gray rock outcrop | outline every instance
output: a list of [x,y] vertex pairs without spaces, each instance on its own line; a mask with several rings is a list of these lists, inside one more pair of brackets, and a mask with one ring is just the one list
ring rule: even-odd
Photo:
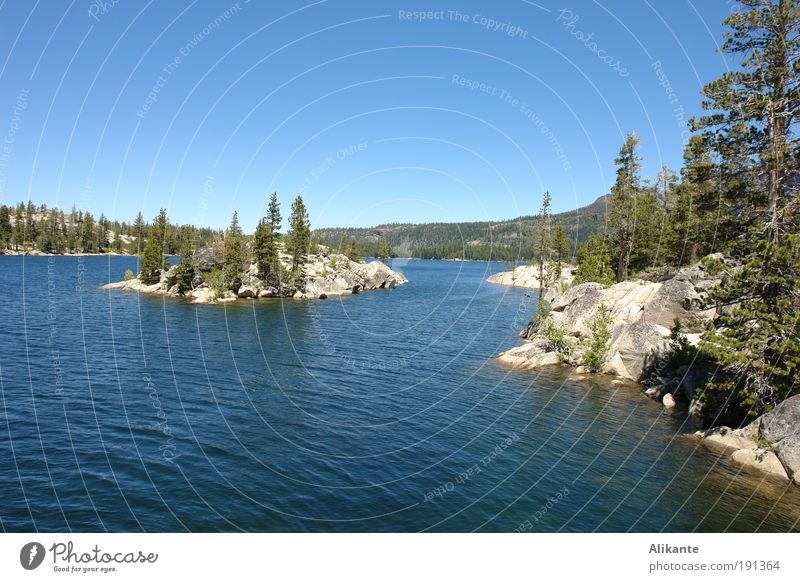
[[[500,360],[512,365],[527,368],[561,362],[576,365],[580,364],[591,343],[591,325],[603,307],[608,310],[610,338],[602,372],[638,382],[670,349],[670,332],[675,320],[681,321],[684,330],[696,330],[715,313],[702,305],[709,293],[721,280],[708,272],[699,263],[678,272],[665,281],[628,281],[606,287],[592,282],[579,284],[565,290],[554,286],[544,297],[549,303],[548,312],[543,318],[534,318],[520,334],[528,343],[498,355]],[[556,349],[550,341],[538,342],[552,334],[554,329],[563,335],[566,349],[561,345],[558,359],[543,355]],[[700,340],[698,334],[685,333],[684,337],[694,345]]]
[[[533,265],[523,265],[517,267],[510,271],[506,271],[494,274],[487,279],[487,282],[504,286],[538,289],[542,286],[539,277],[538,267]],[[556,279],[550,283],[549,287],[556,288],[561,288],[563,284],[567,286],[572,283],[577,266],[562,263],[560,276],[556,277],[557,267],[553,264],[549,263],[546,267],[547,272],[552,273],[551,278]]]
[[742,428],[733,430],[727,427],[721,427],[696,433],[705,445],[726,450],[730,455],[731,460],[746,470],[759,472],[784,480],[791,479],[795,485],[800,485],[800,394],[785,400],[769,412]]

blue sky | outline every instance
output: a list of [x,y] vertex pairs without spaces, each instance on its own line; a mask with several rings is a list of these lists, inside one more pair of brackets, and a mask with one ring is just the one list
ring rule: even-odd
[[128,0],[6,1],[0,8],[0,202],[10,204],[26,198],[65,208],[76,206],[127,221],[141,210],[149,220],[164,205],[174,221],[224,227],[235,208],[246,230],[252,230],[271,190],[278,191],[287,215],[292,197],[302,192],[314,226],[366,226],[384,223],[507,219],[536,212],[544,190],[551,190],[556,212],[588,204],[607,191],[614,179],[613,159],[627,131],[641,136],[645,175],[654,175],[661,164],[679,168],[687,118],[700,113],[700,87],[735,65],[717,52],[724,17],[739,6],[726,0],[544,1],[279,1],[147,2]]

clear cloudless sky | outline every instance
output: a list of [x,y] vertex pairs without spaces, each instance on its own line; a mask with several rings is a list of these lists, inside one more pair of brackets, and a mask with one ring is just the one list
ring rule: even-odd
[[[552,192],[554,211],[574,210],[607,192],[614,180],[614,159],[626,132],[640,135],[644,176],[654,176],[662,164],[679,169],[687,120],[700,112],[701,86],[737,64],[718,52],[725,15],[742,7],[727,0],[480,1],[286,0],[263,1],[7,0],[0,5],[0,200],[9,205],[27,199],[67,209],[73,206],[128,222],[141,210],[149,220],[163,205],[174,222],[223,227],[236,209],[246,231],[252,231],[271,191],[277,190],[287,216],[292,198],[302,192],[314,226],[368,226],[391,222],[427,222],[507,219],[536,213],[545,190]],[[432,12],[421,21],[413,12]]]

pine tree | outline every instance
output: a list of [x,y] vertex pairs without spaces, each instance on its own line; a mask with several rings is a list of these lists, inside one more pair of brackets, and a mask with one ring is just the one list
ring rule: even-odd
[[584,245],[577,252],[577,257],[578,268],[575,276],[574,283],[577,284],[587,282],[597,282],[603,284],[611,284],[613,281],[613,271],[611,265],[611,257],[607,246],[602,236],[598,234],[591,234]]
[[609,225],[611,229],[611,239],[612,249],[616,259],[616,281],[622,281],[627,279],[630,261],[633,250],[636,216],[636,205],[640,179],[639,174],[641,159],[638,154],[639,137],[629,133],[614,163],[618,165],[616,181],[611,190]]
[[358,241],[356,237],[352,236],[349,242],[346,253],[347,257],[352,261],[359,262],[362,260],[362,252]]
[[716,172],[706,140],[703,135],[693,135],[686,145],[684,153],[684,167],[682,171],[682,181],[677,190],[677,197],[671,220],[672,225],[669,244],[671,257],[677,265],[691,264],[700,257],[713,251],[716,240],[716,231],[713,226],[717,220],[720,193],[717,188]]
[[634,272],[644,270],[657,264],[664,258],[664,251],[666,247],[666,222],[663,208],[652,191],[642,190],[636,193],[634,203],[635,222],[634,237],[634,243],[631,250],[629,269]]
[[277,237],[279,237],[279,232],[281,228],[281,224],[282,218],[280,210],[280,204],[277,196],[277,192],[273,192],[271,195],[267,211],[266,217],[270,225],[273,234]]
[[162,269],[167,269],[167,262],[164,256],[164,240],[166,233],[167,224],[168,224],[166,211],[163,207],[149,229],[149,235],[144,246],[140,267],[139,277],[145,284],[153,284],[159,282]]
[[82,252],[87,253],[95,252],[95,220],[90,212],[86,212],[83,216],[83,219],[81,223],[80,242]]
[[386,262],[390,259],[391,253],[388,241],[386,237],[382,237],[380,243],[378,250],[378,258],[385,262]]
[[672,204],[673,195],[677,182],[677,176],[673,170],[666,166],[661,166],[656,179],[654,196],[662,203],[665,218],[669,215]]
[[12,237],[13,231],[10,220],[10,213],[9,208],[5,205],[0,205],[0,244],[3,249],[7,248]]
[[543,201],[538,215],[536,221],[537,228],[536,241],[536,251],[535,260],[537,265],[539,286],[538,295],[538,300],[541,305],[545,289],[549,286],[550,280],[550,274],[547,269],[547,264],[550,258],[551,244],[551,195],[547,190],[543,195]]
[[311,230],[307,211],[305,205],[301,196],[297,196],[292,205],[290,221],[290,231],[286,238],[286,249],[292,258],[291,274],[295,282],[299,282],[302,276],[302,270],[306,260],[306,256],[309,251],[311,236]]
[[552,243],[552,250],[555,266],[555,279],[561,278],[563,264],[569,260],[572,247],[572,242],[563,226],[559,225],[554,232]]
[[767,190],[765,230],[768,241],[779,241],[797,201],[787,195],[787,177],[791,158],[798,147],[796,127],[800,113],[800,66],[797,61],[800,50],[800,2],[796,0],[739,0],[742,6],[749,9],[732,12],[723,22],[729,27],[721,50],[736,57],[742,62],[741,70],[730,71],[704,87],[704,108],[714,112],[693,122],[696,129],[705,129],[711,141],[722,143],[729,149],[738,149],[740,159],[751,160],[753,174],[767,174]]
[[792,233],[783,235],[780,246],[774,241],[764,240],[759,243],[759,250],[733,278],[713,293],[718,306],[728,306],[714,322],[712,328],[703,337],[702,350],[712,355],[720,366],[720,370],[709,385],[705,399],[722,401],[754,416],[762,414],[786,398],[799,394],[798,373],[800,369],[800,234]]
[[757,188],[749,188],[746,180],[734,181],[734,187],[767,210],[750,222],[749,243],[738,248],[747,255],[744,267],[731,275],[712,295],[720,308],[711,330],[705,334],[701,347],[721,366],[703,397],[707,399],[757,416],[782,400],[800,392],[797,380],[800,361],[800,227],[797,222],[797,189],[785,179],[796,170],[789,161],[797,146],[796,127],[800,103],[798,88],[800,41],[800,3],[796,0],[741,0],[749,10],[732,13],[725,21],[729,28],[722,50],[742,57],[742,70],[731,71],[704,88],[705,108],[718,111],[694,123],[723,155],[725,177],[743,169],[752,175],[766,175],[766,199],[761,198]]
[[140,255],[143,249],[146,232],[146,226],[142,212],[138,212],[135,220],[132,226],[132,231],[131,235],[137,239],[132,244],[132,250],[136,255]]
[[224,260],[225,264],[224,271],[227,287],[235,290],[241,283],[241,273],[243,268],[244,256],[244,252],[243,233],[238,221],[238,213],[234,211],[230,225],[225,234],[224,241]]
[[24,206],[21,202],[15,209],[15,218],[13,235],[14,241],[14,248],[17,252],[22,244],[23,246],[23,250],[26,241],[25,236]]
[[253,250],[254,260],[258,268],[258,276],[264,281],[273,286],[280,286],[281,273],[280,269],[279,252],[277,240],[277,235],[272,229],[272,221],[268,212],[268,216],[260,220],[255,231],[253,241]]

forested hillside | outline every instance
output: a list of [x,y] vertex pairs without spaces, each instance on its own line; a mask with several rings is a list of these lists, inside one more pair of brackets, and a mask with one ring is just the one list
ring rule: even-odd
[[[315,238],[324,244],[337,248],[349,245],[354,236],[363,254],[370,256],[381,256],[379,249],[383,241],[387,241],[393,256],[432,259],[456,259],[512,261],[526,261],[533,258],[537,227],[537,217],[525,216],[519,218],[497,222],[477,222],[410,224],[386,224],[368,228],[327,228],[313,231]],[[585,242],[590,234],[604,230],[606,217],[606,196],[602,196],[590,205],[551,216],[553,228],[562,227],[570,240],[570,256]]]

